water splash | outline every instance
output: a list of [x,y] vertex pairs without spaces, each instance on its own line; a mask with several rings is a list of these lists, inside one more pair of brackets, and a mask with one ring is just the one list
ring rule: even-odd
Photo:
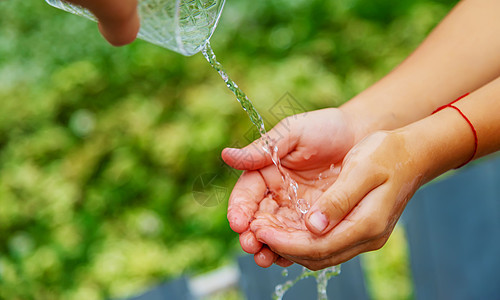
[[306,214],[309,210],[310,209],[310,205],[308,201],[302,198],[301,198],[297,200],[297,204],[296,205],[299,210],[302,214]]
[[283,277],[287,277],[288,275],[288,269],[286,268],[284,268],[281,274]]
[[[268,135],[265,129],[264,122],[261,116],[257,111],[248,97],[229,76],[224,69],[222,65],[218,62],[209,42],[207,42],[201,51],[203,55],[210,64],[219,74],[226,84],[227,87],[231,90],[242,107],[248,115],[251,121],[257,128],[262,138],[264,151],[269,154],[274,164],[277,168],[282,178],[285,189],[286,196],[296,208],[303,215],[307,213],[310,207],[309,202],[303,198],[298,198],[298,184],[282,166],[278,153],[278,147],[272,139]],[[331,267],[318,271],[313,271],[303,268],[303,273],[294,280],[289,280],[282,284],[276,286],[273,296],[273,300],[281,300],[286,292],[297,282],[305,278],[314,277],[317,283],[318,300],[327,300],[327,294],[326,290],[328,281],[331,277],[336,276],[340,274],[340,265]],[[288,276],[288,270],[284,269],[282,273],[284,277]],[[334,166],[332,165],[329,171],[333,171]],[[319,180],[322,180],[320,175]]]
[[293,280],[289,280],[282,284],[276,286],[272,298],[274,300],[282,300],[285,293],[299,281],[306,278],[310,277],[314,277],[317,283],[318,300],[327,300],[327,294],[326,287],[327,289],[328,280],[332,277],[339,275],[341,271],[340,265],[331,267],[318,271],[312,271],[304,267],[302,273],[298,277]]
[[285,196],[294,206],[299,211],[304,215],[308,212],[310,206],[306,199],[298,199],[298,191],[299,187],[298,184],[282,166],[278,153],[278,148],[270,138],[266,136],[267,141],[263,148],[264,151],[269,154],[274,164],[277,168],[282,178],[284,188]]
[[236,97],[236,98],[244,110],[248,115],[251,121],[257,128],[262,138],[263,144],[263,150],[270,155],[274,164],[277,168],[282,178],[285,190],[286,196],[297,209],[300,213],[304,214],[308,212],[310,206],[306,199],[298,199],[298,185],[296,181],[292,179],[288,172],[283,169],[278,153],[278,148],[274,141],[269,137],[266,131],[263,119],[253,105],[251,101],[247,96],[230,77],[224,69],[220,62],[218,62],[215,54],[209,42],[207,42],[201,52],[210,65],[217,71],[226,84],[229,89]]

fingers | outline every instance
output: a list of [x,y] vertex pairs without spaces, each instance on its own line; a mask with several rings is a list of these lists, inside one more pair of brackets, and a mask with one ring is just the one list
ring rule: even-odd
[[262,266],[260,267],[266,268],[270,267],[278,258],[278,255],[272,251],[266,246],[264,246],[259,252],[254,255],[254,259],[257,265]]
[[243,250],[244,251],[250,254],[254,254],[258,253],[261,249],[263,245],[262,243],[257,240],[254,233],[250,231],[247,231],[241,234],[240,234],[239,238],[240,244]]
[[383,184],[387,177],[382,174],[370,172],[370,168],[362,165],[363,161],[359,162],[355,160],[348,159],[342,169],[337,181],[324,193],[320,197],[313,205],[306,216],[305,221],[307,228],[316,235],[321,235],[329,231],[346,217],[356,205],[372,190]]
[[259,204],[264,197],[266,190],[266,185],[258,171],[246,171],[239,178],[229,198],[228,211],[227,217],[232,230],[238,233],[243,233],[248,229],[250,222],[253,218],[255,213],[259,208]]
[[321,246],[321,244],[326,242],[327,237],[317,237],[305,230],[293,230],[275,222],[273,216],[268,217],[260,217],[251,222],[251,231],[255,233],[257,240],[264,244],[268,245],[272,250],[287,258],[294,257],[308,258],[312,256],[316,256],[316,248]]
[[133,42],[137,35],[140,27],[139,17],[137,11],[137,0],[69,0],[69,2],[88,8],[96,17],[98,19],[100,32],[106,39],[110,43],[115,46],[120,46]]
[[298,264],[302,265],[310,270],[315,271],[323,269],[329,267],[338,265],[346,262],[358,255],[366,252],[376,250],[380,248],[385,244],[386,240],[381,238],[376,240],[371,240],[364,243],[356,246],[338,254],[325,259],[319,260],[311,260],[298,258],[294,258],[293,261]]
[[[223,149],[222,156],[223,160],[230,166],[236,169],[243,170],[255,170],[260,169],[273,163],[271,157],[265,150],[266,145],[263,138],[259,138],[242,149],[230,148]],[[278,157],[282,158],[289,153],[294,150],[298,142],[298,133],[284,126],[291,127],[289,120],[285,125],[285,119],[268,132],[267,136],[272,143],[272,146],[278,146]]]
[[[255,232],[257,240],[268,245],[276,254],[303,265],[307,261],[320,261],[332,258],[333,264],[337,264],[346,260],[361,252],[372,250],[373,241],[388,237],[391,229],[394,225],[393,221],[397,220],[399,216],[391,216],[391,210],[385,207],[382,200],[390,197],[387,187],[380,187],[368,193],[360,204],[353,210],[336,226],[332,230],[321,236],[317,236],[306,230],[292,230],[284,226],[277,225],[272,218],[258,218],[251,223],[251,230]],[[357,247],[364,244],[366,247]]]
[[[386,242],[396,222],[398,217],[391,216],[387,210],[381,211],[379,204],[382,196],[387,196],[386,189],[377,189],[367,195],[359,205],[340,223],[327,234],[318,239],[324,238],[326,242],[319,245],[312,244],[310,248],[314,250],[313,254],[307,256],[303,254],[291,257],[274,249],[275,253],[304,266],[311,270],[318,270],[343,263],[362,253],[380,249]],[[380,212],[380,214],[374,214],[374,212]]]
[[254,258],[257,263],[264,267],[270,266],[273,262],[274,263],[282,267],[287,267],[293,264],[290,260],[276,255],[266,246],[265,246],[257,240],[253,232],[247,231],[240,235],[240,245],[244,251],[250,254],[255,254]]
[[293,262],[289,260],[278,255],[272,251],[266,246],[263,246],[261,250],[257,253],[254,256],[254,260],[256,263],[258,265],[265,268],[269,267],[274,263],[277,265],[285,268],[290,266],[294,263]]
[[276,265],[280,266],[285,268],[290,266],[294,263],[293,262],[287,259],[280,256],[279,256],[275,262]]

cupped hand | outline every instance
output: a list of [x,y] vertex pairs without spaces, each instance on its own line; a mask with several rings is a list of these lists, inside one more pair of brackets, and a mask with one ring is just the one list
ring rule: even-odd
[[139,30],[140,24],[139,17],[137,11],[137,0],[69,0],[67,1],[89,9],[96,17],[98,19],[99,29],[101,33],[109,43],[115,46],[121,46],[130,43],[135,40]]
[[[347,154],[337,179],[315,202],[306,216],[306,229],[303,225],[303,221],[280,211],[279,203],[269,197],[261,202],[261,209],[256,212],[250,228],[255,235],[255,239],[265,244],[275,253],[284,259],[298,263],[312,270],[317,270],[344,262],[361,253],[378,249],[384,245],[388,238],[408,201],[423,182],[423,169],[416,153],[410,145],[420,141],[410,141],[399,132],[377,132],[369,136],[358,144]],[[262,209],[263,203],[275,210]]]
[[[250,224],[261,218],[267,218],[283,224],[285,229],[300,232],[307,231],[307,226],[302,215],[288,198],[287,188],[283,184],[282,176],[274,165],[269,154],[264,151],[264,141],[260,139],[242,149],[225,149],[222,153],[223,160],[230,166],[237,169],[245,170],[234,187],[229,200],[228,217],[231,228],[240,235],[240,243],[243,250],[249,253],[255,254],[255,262],[262,267],[268,267],[274,262],[282,266],[286,266],[290,264],[289,260],[279,256],[267,246],[267,242],[255,235],[251,228]],[[356,129],[346,114],[340,110],[331,108],[301,114],[286,118],[273,128],[268,135],[273,144],[278,147],[278,152],[284,171],[290,175],[298,184],[298,197],[306,200],[311,204],[325,192],[336,179],[342,162],[346,154],[356,142]]]

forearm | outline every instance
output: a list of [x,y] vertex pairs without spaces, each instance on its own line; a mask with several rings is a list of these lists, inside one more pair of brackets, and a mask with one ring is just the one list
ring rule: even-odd
[[354,119],[355,123],[363,124],[360,129],[359,138],[373,131],[383,129],[394,129],[411,123],[428,115],[437,107],[449,102],[464,93],[474,91],[500,75],[500,23],[497,18],[500,10],[500,1],[494,0],[467,0],[459,3],[453,10],[417,49],[414,53],[388,75],[368,89],[345,104],[340,108]]
[[[472,128],[458,111],[452,108],[445,108],[437,113],[398,130],[395,132],[402,135],[410,143],[408,149],[414,152],[415,161],[424,177],[428,181],[451,169],[459,166],[470,159],[474,151],[474,134]],[[454,104],[472,124],[477,136],[477,149],[474,159],[500,150],[500,93],[500,77],[462,99]]]

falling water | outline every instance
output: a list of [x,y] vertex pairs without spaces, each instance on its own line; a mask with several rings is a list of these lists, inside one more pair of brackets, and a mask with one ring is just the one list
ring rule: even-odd
[[[296,181],[292,179],[288,172],[283,169],[278,153],[278,148],[269,137],[265,129],[264,122],[261,116],[257,111],[248,97],[229,76],[224,69],[222,65],[218,62],[209,42],[202,48],[202,53],[211,66],[217,71],[228,87],[231,90],[242,107],[248,115],[251,121],[257,128],[261,136],[264,143],[264,151],[270,155],[274,164],[277,168],[282,177],[283,182],[286,190],[286,194],[288,198],[302,214],[306,214],[310,207],[308,201],[302,198],[298,198],[298,185]],[[302,274],[294,280],[290,280],[280,285],[276,286],[273,296],[273,300],[281,300],[286,291],[290,289],[294,284],[300,280],[311,276],[315,277],[317,283],[318,297],[319,300],[327,300],[326,288],[328,280],[332,277],[340,274],[340,266],[334,266],[318,271],[311,271],[304,267]],[[282,274],[287,277],[288,274],[286,268]]]
[[[317,284],[318,300],[328,300],[327,293],[326,289],[328,281],[331,277],[339,275],[341,271],[340,265],[331,267],[318,271],[311,271],[304,267],[302,273],[298,277],[293,280],[289,280],[282,284],[276,286],[272,298],[274,300],[282,300],[285,293],[299,281],[312,276],[316,279]],[[281,274],[285,277],[288,276],[288,272],[284,272]]]
[[202,48],[202,53],[211,66],[217,71],[226,84],[226,85],[236,97],[236,98],[244,110],[248,115],[251,121],[257,128],[261,136],[264,143],[264,151],[270,155],[282,178],[288,198],[303,215],[308,212],[310,205],[305,199],[298,199],[298,185],[296,181],[292,179],[290,175],[282,167],[278,154],[278,148],[269,137],[265,129],[264,121],[253,105],[251,101],[247,96],[229,76],[224,69],[222,65],[218,62],[209,42]]

